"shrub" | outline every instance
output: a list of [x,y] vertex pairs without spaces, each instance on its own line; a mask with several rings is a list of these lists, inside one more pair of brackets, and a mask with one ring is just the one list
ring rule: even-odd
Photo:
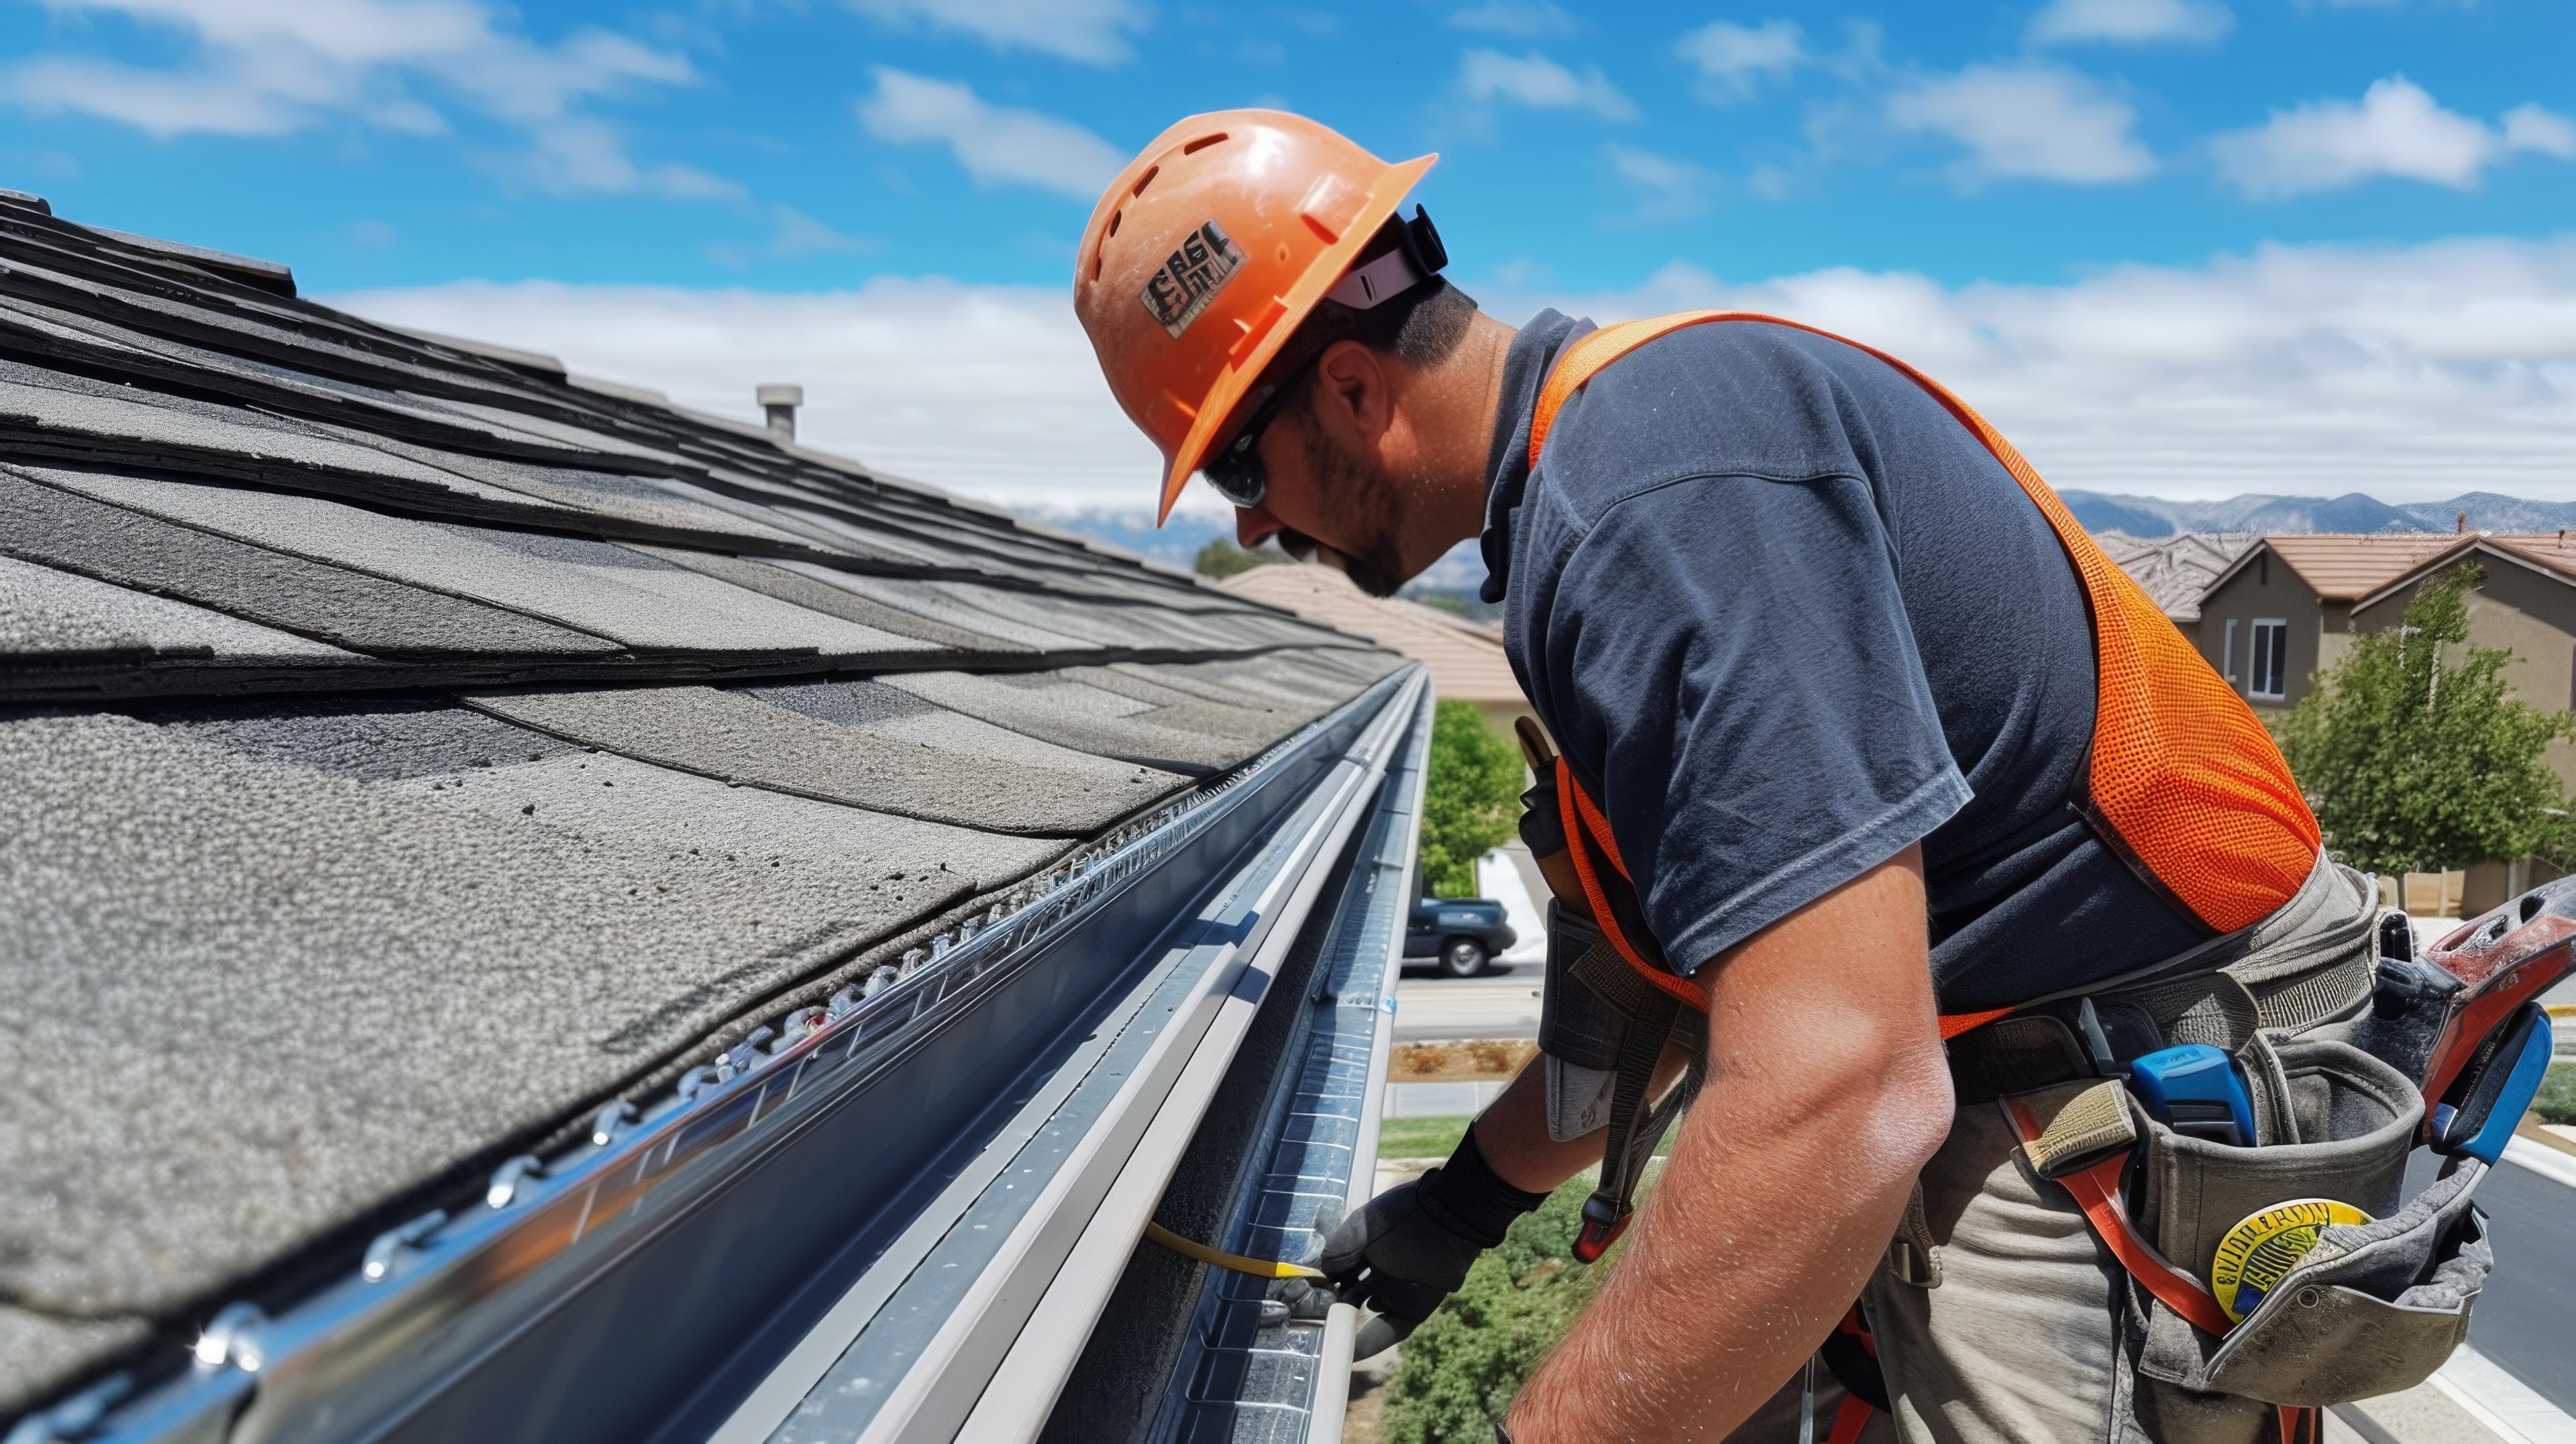
[[1222,537],[1214,537],[1204,544],[1195,557],[1194,569],[1201,575],[1216,579],[1232,576],[1259,566],[1282,563],[1291,560],[1284,553],[1270,546],[1247,550]]
[[1490,1444],[1494,1428],[1531,1372],[1562,1337],[1598,1287],[1611,1258],[1588,1268],[1571,1263],[1571,1245],[1581,1226],[1580,1209],[1593,1184],[1589,1176],[1578,1176],[1513,1225],[1503,1244],[1479,1257],[1461,1288],[1405,1341],[1399,1366],[1388,1385],[1381,1428],[1383,1444]]

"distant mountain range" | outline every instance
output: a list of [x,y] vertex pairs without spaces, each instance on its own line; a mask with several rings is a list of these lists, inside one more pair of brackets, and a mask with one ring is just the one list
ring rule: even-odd
[[[2467,530],[2509,533],[2546,533],[2576,528],[2576,501],[2558,502],[2478,492],[2436,502],[2392,504],[2358,492],[2330,498],[2245,494],[2218,501],[2193,501],[2070,490],[2059,495],[2088,531],[2154,538],[2189,532],[2273,534],[2455,531],[2465,511]],[[1190,567],[1199,549],[1212,538],[1234,536],[1230,517],[1179,511],[1158,531],[1148,510],[1116,508],[1056,509],[1027,508],[1031,518],[1183,568]],[[1471,596],[1486,574],[1472,542],[1443,558],[1409,589]]]
[[2466,512],[2466,530],[2514,533],[2545,533],[2576,526],[2576,502],[2550,502],[2490,493],[2469,493],[2439,502],[2391,504],[2358,492],[2327,498],[2250,494],[2205,502],[2065,490],[2059,495],[2077,519],[2091,532],[2120,532],[2139,537],[2162,537],[2185,531],[2272,534],[2409,532],[2452,532]]

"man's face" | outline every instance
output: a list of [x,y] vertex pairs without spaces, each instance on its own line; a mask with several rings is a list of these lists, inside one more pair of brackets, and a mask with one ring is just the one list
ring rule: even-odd
[[1268,478],[1266,494],[1260,506],[1237,509],[1239,543],[1248,548],[1274,537],[1291,555],[1337,567],[1368,595],[1390,596],[1421,569],[1405,560],[1410,478],[1392,472],[1366,423],[1367,401],[1354,408],[1350,396],[1325,393],[1325,379],[1310,377],[1266,429],[1256,447]]

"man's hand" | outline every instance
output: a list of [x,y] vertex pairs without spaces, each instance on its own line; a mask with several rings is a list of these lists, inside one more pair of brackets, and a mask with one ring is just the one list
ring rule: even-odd
[[1331,1233],[1319,1265],[1341,1300],[1375,1310],[1378,1316],[1362,1327],[1355,1341],[1354,1359],[1366,1359],[1402,1340],[1464,1280],[1477,1255],[1501,1242],[1512,1220],[1543,1203],[1545,1195],[1519,1190],[1496,1176],[1484,1160],[1471,1129],[1447,1164],[1379,1195],[1341,1221]]
[[1624,1256],[1564,1341],[1527,1383],[1508,1418],[1512,1436],[1526,1444],[1599,1439],[1645,1441],[1722,1439],[1794,1372],[1842,1316],[1883,1254],[1918,1173],[1946,1135],[1953,1107],[1932,995],[1919,849],[1913,848],[1778,923],[1702,969],[1711,980],[1708,1077],[1680,1128],[1660,1183],[1639,1212]]

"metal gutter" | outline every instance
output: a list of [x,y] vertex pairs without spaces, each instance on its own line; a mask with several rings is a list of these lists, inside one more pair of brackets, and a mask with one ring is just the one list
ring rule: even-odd
[[[1314,1264],[1321,1253],[1322,1231],[1372,1195],[1385,1070],[1391,1045],[1397,979],[1419,845],[1419,818],[1431,712],[1425,701],[1372,828],[1349,873],[1307,997],[1307,1018],[1237,1190],[1237,1203],[1219,1247],[1248,1256]],[[1287,1318],[1262,1279],[1206,1269],[1184,1344],[1147,1437],[1159,1444],[1310,1444],[1340,1439],[1358,1311],[1337,1302],[1320,1322]]]
[[1066,1090],[1031,1099],[1014,1134],[1024,1139],[890,1292],[873,1276],[798,1345],[713,1436],[724,1444],[985,1439],[1035,1433],[1200,1114],[1353,830],[1369,812],[1394,741],[1413,718],[1425,683],[1411,671],[1324,781],[1218,893],[1121,1010],[1095,1033],[1083,1076]]
[[[1346,753],[1422,690],[1419,669],[1407,669],[1274,748],[1242,772],[1129,825],[827,1005],[793,1010],[659,1097],[622,1100],[601,1111],[586,1140],[553,1157],[512,1159],[480,1191],[377,1237],[349,1274],[295,1300],[246,1301],[219,1312],[176,1378],[116,1377],[17,1424],[8,1444],[111,1440],[629,1440],[704,1436],[876,1263],[901,1259],[906,1232],[1011,1134],[1007,1125],[1096,1047],[1109,1013],[1151,995],[1157,961],[1210,946],[1202,900],[1238,894],[1247,856],[1271,862],[1274,886],[1257,896],[1275,913],[1290,859],[1313,853],[1313,818],[1355,786]],[[1227,945],[1257,951],[1268,932],[1248,929]]]
[[[1082,1239],[1028,1321],[957,1437],[979,1441],[1034,1440],[1039,1433],[1173,1172],[1257,1013],[1271,998],[1270,988],[1297,929],[1281,926],[1260,958],[1229,991],[1216,1020],[1126,1166],[1089,1221]],[[1396,896],[1405,891],[1402,863],[1390,877],[1377,856],[1390,829],[1412,840],[1411,807],[1389,808],[1393,799],[1419,792],[1418,742],[1428,734],[1428,682],[1416,702],[1389,707],[1373,737],[1363,744],[1369,766],[1358,797],[1333,832],[1302,890],[1309,901],[1319,896],[1352,834],[1367,822],[1371,841],[1330,912],[1337,925],[1352,916],[1352,894]],[[1337,1005],[1379,1017],[1377,978],[1353,978],[1348,958],[1325,982],[1365,988],[1367,997],[1342,996]],[[1295,1251],[1268,1237],[1237,1238],[1244,1251],[1263,1257],[1286,1257]],[[1316,1055],[1292,1049],[1283,1078],[1313,1077]],[[1387,951],[1359,948],[1383,974]],[[1265,1197],[1255,1208],[1269,1222],[1275,1200]],[[1345,1068],[1335,1070],[1335,1086],[1351,1083]],[[1329,1042],[1322,1062],[1335,1062]]]

